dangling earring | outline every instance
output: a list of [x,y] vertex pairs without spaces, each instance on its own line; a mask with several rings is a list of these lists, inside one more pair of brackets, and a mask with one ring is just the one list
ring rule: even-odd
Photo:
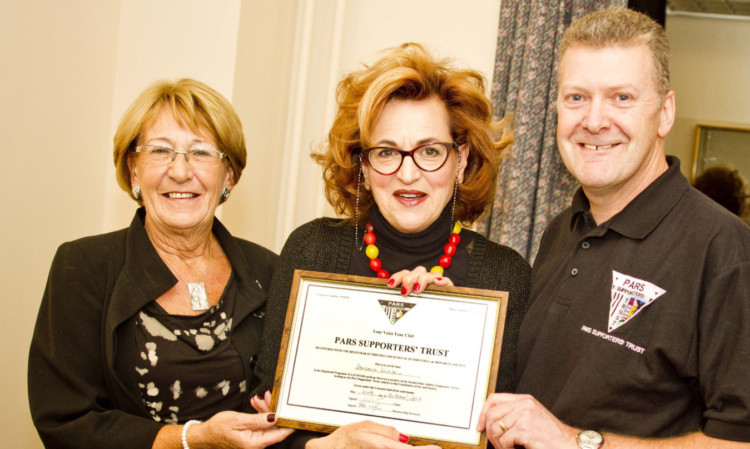
[[225,187],[222,192],[221,195],[222,201],[226,201],[230,195],[231,191]]
[[134,186],[133,188],[132,186],[132,191],[133,197],[137,200],[141,200],[142,198],[141,190],[139,186]]
[[[357,190],[355,208],[355,245],[357,245],[358,241],[359,212],[360,192],[360,188],[362,173],[362,152],[359,155],[359,163],[357,179]],[[364,238],[362,243],[357,250],[361,251],[364,244]],[[367,187],[365,187],[368,191]]]
[[457,167],[456,181],[454,185],[454,191],[452,203],[452,208],[450,226],[450,232],[452,233],[454,228],[455,212],[457,193],[458,184],[462,182],[459,180],[460,174],[460,164],[462,155],[459,149],[458,152],[458,162]]

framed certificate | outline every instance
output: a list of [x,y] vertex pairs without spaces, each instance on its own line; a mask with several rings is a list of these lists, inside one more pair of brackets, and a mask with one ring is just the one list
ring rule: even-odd
[[436,444],[446,448],[486,448],[486,435],[476,431],[479,414],[487,396],[494,391],[508,299],[507,292],[451,287],[429,287],[421,294],[402,297],[399,289],[387,288],[381,279],[297,270],[294,277],[276,374],[271,408],[277,415],[281,426],[327,432],[349,423],[369,420],[396,427],[400,432],[410,436],[412,444]]

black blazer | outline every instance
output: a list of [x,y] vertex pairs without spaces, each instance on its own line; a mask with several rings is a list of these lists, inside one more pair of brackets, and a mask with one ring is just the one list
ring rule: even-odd
[[[28,383],[30,407],[34,423],[46,448],[151,448],[156,435],[164,424],[155,422],[141,401],[134,368],[136,354],[134,317],[139,310],[171,288],[177,280],[155,251],[143,227],[145,210],[140,208],[128,229],[85,238],[61,245],[53,261],[33,336],[29,356]],[[263,310],[267,298],[265,290],[279,256],[253,243],[233,237],[218,220],[214,220],[213,232],[231,263],[238,293],[233,314],[233,328],[231,339],[242,359],[247,378],[248,392],[259,383],[252,370],[260,347]],[[250,411],[248,399],[244,411]]]

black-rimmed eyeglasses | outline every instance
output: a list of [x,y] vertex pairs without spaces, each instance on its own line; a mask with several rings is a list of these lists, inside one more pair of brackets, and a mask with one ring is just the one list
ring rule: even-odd
[[399,170],[405,157],[410,156],[417,167],[421,170],[427,172],[433,172],[439,170],[444,165],[448,158],[451,149],[458,151],[460,156],[459,144],[453,142],[431,142],[420,145],[409,151],[402,150],[397,148],[383,146],[371,148],[363,151],[363,155],[366,156],[371,167],[380,174],[387,175],[393,174]]

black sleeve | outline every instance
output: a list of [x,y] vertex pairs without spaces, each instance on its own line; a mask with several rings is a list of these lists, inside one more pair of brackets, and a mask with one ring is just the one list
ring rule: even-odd
[[314,257],[314,241],[312,241],[312,223],[296,229],[288,238],[281,252],[279,262],[272,278],[268,301],[266,305],[266,312],[263,322],[263,344],[260,350],[259,357],[254,369],[256,374],[260,380],[259,386],[253,391],[252,396],[257,394],[262,397],[265,391],[272,391],[279,352],[286,316],[287,307],[295,269],[311,269]]
[[521,325],[526,311],[530,292],[531,278],[531,269],[527,261],[513,250],[511,255],[504,260],[501,275],[502,281],[497,289],[509,292],[509,300],[506,312],[506,319],[502,347],[500,366],[496,388],[496,392],[515,392],[518,349],[518,343]]
[[150,419],[129,414],[115,408],[107,387],[103,346],[103,308],[105,292],[102,267],[76,245],[68,243],[61,246],[54,259],[34,330],[29,354],[28,381],[29,402],[33,421],[46,448],[84,449],[107,448],[150,449],[161,425]]
[[470,265],[468,286],[508,292],[509,296],[503,335],[501,358],[499,364],[496,392],[511,392],[515,391],[519,333],[522,321],[525,314],[530,293],[531,277],[531,268],[524,258],[511,248],[489,241],[484,236],[476,236],[477,241]]
[[266,290],[270,288],[272,276],[278,264],[280,259],[278,255],[270,250],[257,244],[252,242],[244,241],[246,248],[244,248],[245,255],[253,273],[261,284],[261,289]]
[[698,325],[698,351],[697,356],[699,371],[699,385],[706,408],[704,413],[705,423],[703,430],[706,435],[721,439],[750,442],[750,388],[747,381],[750,367],[750,302],[747,295],[750,290],[750,261],[744,261],[726,268],[705,283]]

